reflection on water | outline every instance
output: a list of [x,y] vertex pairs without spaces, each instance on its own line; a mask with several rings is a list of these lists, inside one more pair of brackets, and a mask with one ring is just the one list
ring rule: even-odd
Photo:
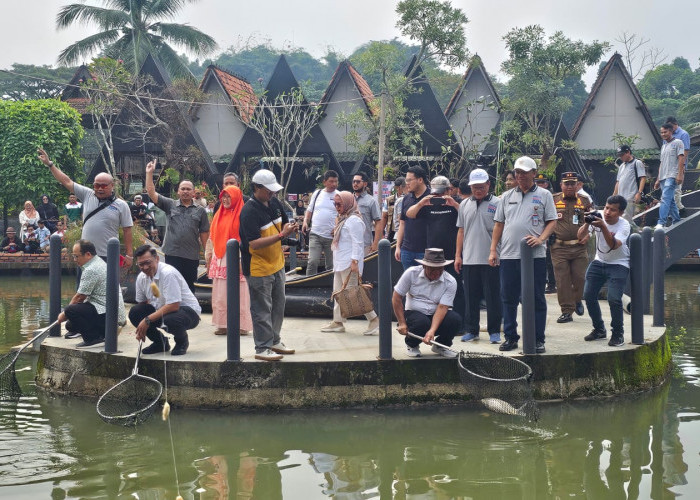
[[[667,320],[673,327],[679,368],[670,384],[644,394],[593,401],[545,404],[536,428],[514,417],[497,416],[476,408],[423,408],[415,410],[283,412],[274,414],[207,412],[172,409],[171,418],[180,494],[189,499],[462,499],[655,498],[694,497],[700,484],[700,417],[698,401],[699,331],[695,325],[700,317],[698,290],[700,275],[670,276],[667,285]],[[33,390],[31,369],[17,373],[27,396],[0,405],[0,495],[4,498],[111,498],[172,499],[178,491],[167,425],[157,418],[134,430],[105,425],[96,415],[93,401],[58,398]],[[27,332],[0,332],[14,344]],[[10,310],[19,311],[23,305],[16,303]],[[9,301],[0,298],[5,311]],[[39,301],[31,309],[37,314]]]

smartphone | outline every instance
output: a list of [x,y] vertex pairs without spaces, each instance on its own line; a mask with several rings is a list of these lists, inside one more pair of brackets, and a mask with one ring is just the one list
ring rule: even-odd
[[447,202],[446,201],[444,198],[440,197],[434,197],[430,199],[431,205],[435,205],[440,206],[438,205],[443,205]]

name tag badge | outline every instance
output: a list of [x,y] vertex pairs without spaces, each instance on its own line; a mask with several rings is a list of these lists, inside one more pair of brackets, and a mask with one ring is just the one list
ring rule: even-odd
[[539,226],[540,222],[540,218],[538,214],[535,211],[532,216],[532,226],[537,227],[535,226]]
[[574,214],[573,219],[573,221],[572,221],[574,225],[578,225],[579,223],[579,218],[578,214]]

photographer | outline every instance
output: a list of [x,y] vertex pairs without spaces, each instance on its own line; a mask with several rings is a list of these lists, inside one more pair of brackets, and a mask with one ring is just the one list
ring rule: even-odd
[[584,217],[585,223],[578,231],[578,238],[583,239],[589,231],[596,233],[596,255],[594,260],[590,263],[586,272],[584,294],[587,310],[593,324],[593,330],[583,338],[587,341],[605,339],[607,334],[603,320],[598,299],[598,295],[602,287],[607,284],[607,299],[610,307],[612,336],[607,345],[615,347],[624,345],[624,336],[622,295],[629,273],[629,251],[627,240],[630,234],[630,223],[622,217],[628,203],[621,194],[608,197],[602,216],[597,212],[591,212]]
[[289,222],[282,204],[274,195],[283,188],[270,170],[258,170],[251,179],[254,191],[253,195],[241,210],[240,227],[243,272],[246,277],[250,294],[251,312],[256,353],[254,358],[266,361],[275,361],[281,359],[283,354],[292,354],[296,351],[287,347],[281,342],[280,333],[285,309],[285,262],[282,250],[282,240],[289,237],[297,228],[296,222]]

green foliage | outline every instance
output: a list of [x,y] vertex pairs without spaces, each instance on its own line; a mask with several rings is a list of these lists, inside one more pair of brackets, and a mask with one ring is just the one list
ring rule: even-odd
[[0,203],[10,210],[15,210],[27,199],[36,200],[44,193],[53,198],[66,199],[68,194],[37,157],[37,148],[43,147],[52,159],[71,178],[80,182],[83,176],[79,146],[83,133],[79,114],[67,104],[53,99],[20,101],[0,101],[0,177],[3,181],[0,187]]
[[54,98],[58,97],[65,88],[65,82],[69,81],[76,69],[71,67],[65,67],[53,68],[47,65],[39,66],[14,63],[9,71],[0,70],[0,99],[19,100]]
[[637,85],[639,90],[642,95],[655,123],[659,126],[664,123],[667,116],[675,116],[681,121],[687,123],[700,121],[700,106],[694,105],[693,96],[700,94],[700,72],[691,70],[688,61],[682,58],[675,58],[671,64],[660,65],[646,73]]

